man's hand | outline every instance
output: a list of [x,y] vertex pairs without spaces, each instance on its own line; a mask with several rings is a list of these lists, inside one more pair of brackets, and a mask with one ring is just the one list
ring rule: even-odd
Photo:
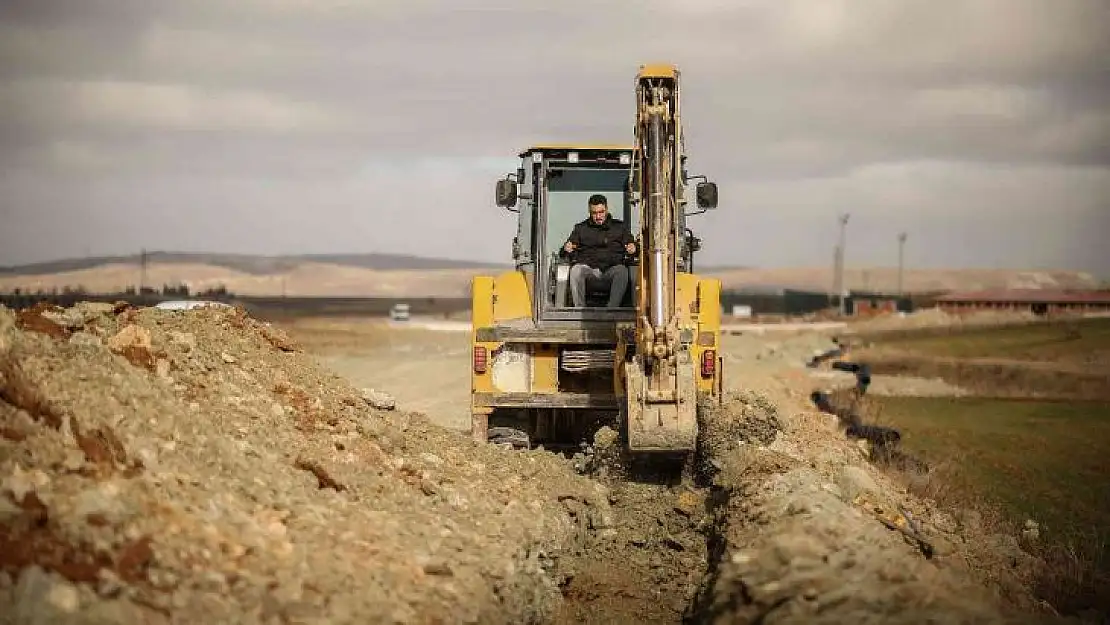
[[568,253],[572,253],[576,248],[577,247],[573,242],[569,241],[567,241],[564,246],[564,250]]
[[625,249],[628,254],[634,254],[636,250],[636,246],[635,243],[630,242],[625,245]]

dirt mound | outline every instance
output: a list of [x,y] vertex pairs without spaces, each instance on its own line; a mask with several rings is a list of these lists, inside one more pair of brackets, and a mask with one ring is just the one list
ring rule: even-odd
[[694,459],[693,478],[705,484],[719,474],[723,461],[747,445],[767,446],[774,442],[783,427],[776,405],[760,394],[749,391],[737,392],[727,392],[721,404],[702,403],[699,407],[698,453]]
[[386,622],[537,622],[547,619],[559,596],[545,569],[546,554],[574,542],[583,525],[601,526],[608,503],[604,488],[567,470],[564,462],[546,453],[511,453],[429,425],[420,415],[376,410],[354,388],[318,366],[279,333],[237,311],[203,310],[180,312],[84,305],[70,310],[0,311],[0,605],[1,621],[28,623],[366,622],[369,615]]
[[[730,452],[712,456],[713,483],[709,493],[708,574],[690,611],[691,621],[707,623],[1055,623],[1026,595],[1003,602],[954,561],[1004,552],[986,545],[973,555],[955,550],[958,537],[945,516],[898,491],[876,473],[854,445],[831,434],[840,426],[807,412],[787,414],[761,396],[748,393],[714,410],[703,425],[713,431],[705,436],[720,445],[729,440]],[[1014,575],[1005,569],[1031,564],[1030,557],[1014,547],[1009,558],[999,557],[994,573],[1003,577]]]
[[1110,400],[1110,378],[1101,367],[1037,362],[1015,359],[989,358],[961,358],[921,355],[906,350],[880,349],[865,351],[856,358],[866,358],[875,373],[893,377],[910,376],[941,381],[964,390],[968,394],[989,397],[1010,397],[1015,398],[1104,401]]
[[851,323],[849,334],[894,336],[901,332],[914,335],[921,335],[925,331],[948,332],[957,332],[969,329],[1033,323],[1038,320],[1037,315],[1027,311],[993,310],[969,311],[961,313],[950,313],[938,308],[925,308],[906,315],[885,315]]
[[[835,424],[815,422],[811,413],[790,414],[762,393],[730,392],[721,404],[701,406],[699,452],[681,473],[664,462],[633,462],[611,447],[613,437],[605,433],[578,465],[608,484],[613,524],[606,531],[590,534],[579,552],[561,554],[555,568],[564,575],[565,602],[556,623],[648,622],[653,623],[922,623],[1058,623],[1025,596],[1003,599],[986,588],[961,563],[966,557],[1008,580],[1035,563],[1014,544],[981,545],[973,554],[956,546],[964,537],[944,515],[896,490],[868,465],[867,454],[843,437]],[[1009,589],[1015,596],[1024,592],[1020,586]]]
[[1030,617],[1006,616],[986,592],[912,554],[901,533],[892,531],[866,517],[867,511],[844,500],[878,495],[865,487],[870,483],[862,471],[846,471],[841,484],[830,483],[795,460],[770,451],[753,449],[734,458],[726,471],[730,502],[720,514],[719,522],[728,548],[717,571],[717,579],[700,615],[705,622],[820,623],[1005,623],[1036,622]]

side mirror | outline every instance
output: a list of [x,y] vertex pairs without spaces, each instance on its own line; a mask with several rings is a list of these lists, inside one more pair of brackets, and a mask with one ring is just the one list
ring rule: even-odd
[[717,207],[718,203],[718,192],[717,185],[712,182],[699,182],[696,187],[696,199],[698,207],[704,209],[712,209]]
[[511,179],[506,178],[497,181],[495,191],[495,201],[497,206],[508,208],[515,206],[517,202],[517,183]]

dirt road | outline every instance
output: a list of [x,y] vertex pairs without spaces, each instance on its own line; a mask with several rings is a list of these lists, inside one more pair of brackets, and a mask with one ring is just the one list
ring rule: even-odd
[[360,387],[383,390],[393,396],[403,409],[425,414],[432,422],[447,428],[461,430],[469,427],[469,325],[444,323],[438,325],[427,323],[393,324],[377,319],[309,319],[283,325],[304,347],[324,364]]
[[[357,386],[383,390],[393,396],[402,408],[426,414],[433,422],[448,428],[463,430],[469,427],[469,327],[466,323],[414,320],[410,323],[391,323],[382,319],[350,318],[296,320],[282,325],[308,352]],[[776,324],[764,327],[753,324],[739,324],[725,328],[723,339],[726,386],[733,388],[764,387],[777,376],[803,388],[814,376],[801,366],[816,350],[829,348],[829,337],[844,324]]]

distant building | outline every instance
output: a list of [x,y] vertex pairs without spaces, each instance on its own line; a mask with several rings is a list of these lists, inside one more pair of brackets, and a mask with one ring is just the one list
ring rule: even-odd
[[1110,291],[1082,290],[1015,289],[1011,290],[992,290],[948,293],[936,299],[937,306],[946,311],[952,313],[986,310],[1025,311],[1040,315],[1065,312],[1110,312]]
[[816,312],[828,308],[831,304],[827,294],[773,286],[764,286],[758,285],[734,289],[722,290],[720,298],[723,313],[746,317],[765,315],[798,315]]
[[846,300],[846,313],[855,316],[866,316],[897,313],[902,312],[908,313],[914,310],[913,300],[908,296],[876,292],[856,291],[850,291]]

